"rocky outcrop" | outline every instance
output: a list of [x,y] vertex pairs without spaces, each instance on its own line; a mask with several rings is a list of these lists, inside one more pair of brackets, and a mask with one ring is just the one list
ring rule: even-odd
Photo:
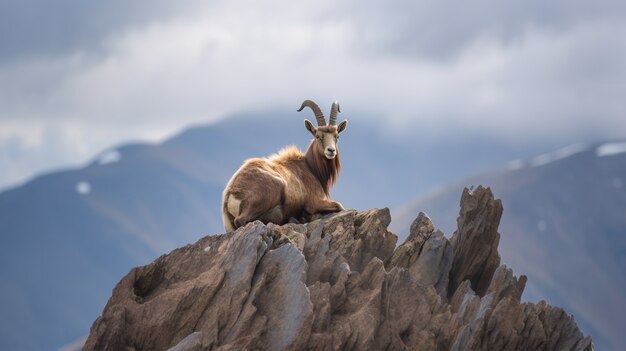
[[372,350],[593,350],[591,339],[583,335],[570,315],[543,302],[536,304],[519,302],[527,277],[516,278],[510,269],[499,264],[497,228],[503,207],[488,189],[480,187],[473,191],[466,190],[462,197],[458,228],[450,241],[437,229],[425,214],[419,214],[405,243],[396,248],[396,236],[386,230],[391,218],[387,209],[363,212],[345,211],[306,224],[268,225],[255,222],[228,234],[209,236],[161,257],[149,265],[134,269],[118,283],[101,316],[93,323],[85,350],[183,350],[300,349],[326,350],[333,349]]
[[497,250],[501,234],[497,232],[503,209],[501,201],[494,199],[490,189],[479,188],[474,194],[467,187],[463,192],[460,205],[461,207],[460,214],[457,220],[457,229],[450,241],[454,251],[448,291],[452,295],[464,281],[469,280],[472,288],[480,297],[484,296],[494,273],[500,264],[500,257]]

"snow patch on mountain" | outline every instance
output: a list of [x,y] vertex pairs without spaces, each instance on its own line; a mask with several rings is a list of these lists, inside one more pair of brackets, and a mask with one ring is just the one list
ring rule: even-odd
[[104,165],[112,163],[119,162],[121,158],[121,153],[117,150],[114,149],[103,152],[98,158],[98,164],[100,165]]
[[626,153],[626,142],[614,142],[610,143],[606,143],[601,145],[596,148],[596,155],[599,157],[611,156],[623,153]]
[[77,193],[81,194],[82,195],[86,195],[90,193],[91,191],[91,186],[89,182],[83,181],[79,181],[81,182],[76,183],[75,189]]
[[542,166],[553,162],[559,160],[569,157],[582,152],[586,151],[589,147],[585,144],[580,143],[576,144],[573,144],[552,152],[540,155],[535,157],[530,160],[530,166],[535,167]]

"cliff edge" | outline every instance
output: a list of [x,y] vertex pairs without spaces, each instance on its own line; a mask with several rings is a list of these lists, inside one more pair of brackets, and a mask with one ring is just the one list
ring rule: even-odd
[[583,335],[571,315],[542,301],[537,304],[519,302],[527,279],[514,276],[512,270],[501,264],[497,249],[500,235],[497,231],[503,207],[488,188],[479,187],[473,191],[464,189],[456,232],[448,240],[422,212],[411,225],[409,238],[396,248],[397,236],[386,230],[391,221],[388,209],[361,212],[343,211],[306,224],[266,225],[256,221],[232,233],[204,237],[196,243],[177,249],[146,266],[135,268],[117,284],[101,316],[94,322],[84,350],[182,350],[300,349],[405,350],[593,350],[591,338]]

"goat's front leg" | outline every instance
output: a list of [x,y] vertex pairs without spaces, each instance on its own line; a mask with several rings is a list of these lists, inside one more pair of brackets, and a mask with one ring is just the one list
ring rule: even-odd
[[345,211],[345,209],[342,205],[342,204],[337,201],[331,200],[327,200],[326,199],[327,203],[324,210],[321,211],[326,212],[334,212]]
[[303,222],[310,222],[322,218],[325,214],[333,213],[346,210],[339,202],[331,200],[324,200],[319,202],[312,206],[307,206],[304,210],[301,216],[300,220]]
[[327,199],[323,199],[315,203],[314,205],[307,208],[304,210],[313,216],[320,213],[323,214],[337,212],[345,210],[343,206],[339,202],[332,200]]

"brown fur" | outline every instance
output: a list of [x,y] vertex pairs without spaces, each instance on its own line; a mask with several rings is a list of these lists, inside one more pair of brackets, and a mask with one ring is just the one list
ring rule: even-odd
[[255,220],[259,220],[265,223],[285,224],[290,218],[309,219],[318,214],[340,211],[344,209],[340,203],[329,199],[330,190],[337,180],[341,168],[338,149],[333,159],[328,159],[323,153],[328,144],[336,146],[338,136],[337,125],[320,127],[314,130],[315,139],[310,144],[304,155],[294,146],[283,149],[278,153],[267,158],[256,158],[247,160],[233,176],[224,190],[222,205],[225,229],[231,231]]
[[[312,151],[312,145],[310,145],[305,155],[306,162],[313,174],[320,183],[326,195],[330,197],[330,191],[337,181],[338,175],[341,170],[340,156],[338,150],[334,159],[330,160],[322,156],[318,153]],[[310,143],[313,144],[314,140]]]

